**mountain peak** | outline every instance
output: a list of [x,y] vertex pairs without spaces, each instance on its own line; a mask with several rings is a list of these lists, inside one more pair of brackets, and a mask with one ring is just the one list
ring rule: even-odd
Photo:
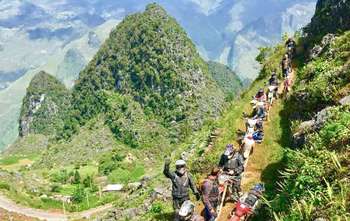
[[151,13],[151,14],[155,15],[164,16],[162,17],[168,16],[168,15],[165,9],[158,4],[156,3],[151,3],[147,5],[146,8],[145,12],[147,13]]
[[131,15],[124,19],[111,33],[109,37],[85,70],[81,72],[76,85],[73,90],[73,107],[79,112],[78,121],[83,124],[103,112],[108,112],[108,102],[115,94],[128,97],[128,103],[137,102],[148,118],[155,118],[163,125],[188,123],[193,128],[199,128],[207,117],[216,117],[220,112],[223,103],[224,95],[212,78],[209,73],[207,64],[199,55],[193,43],[182,28],[163,8],[156,4],[149,4],[144,12]]
[[21,110],[19,130],[22,137],[30,133],[39,133],[43,134],[52,135],[56,130],[60,123],[57,121],[61,120],[58,117],[62,112],[64,110],[64,106],[68,104],[69,92],[61,82],[51,75],[43,71],[41,71],[34,76],[30,83],[25,96],[23,102]]

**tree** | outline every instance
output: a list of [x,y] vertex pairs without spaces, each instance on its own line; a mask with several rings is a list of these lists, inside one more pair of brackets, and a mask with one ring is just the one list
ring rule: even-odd
[[80,174],[78,170],[75,170],[74,175],[72,182],[74,184],[80,184],[81,180]]
[[86,196],[84,189],[84,187],[80,185],[78,185],[75,189],[72,197],[72,201],[75,203],[81,203],[84,199]]

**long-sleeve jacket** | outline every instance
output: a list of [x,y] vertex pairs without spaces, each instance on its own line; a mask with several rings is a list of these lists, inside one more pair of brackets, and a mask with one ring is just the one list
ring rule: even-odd
[[219,166],[223,168],[225,172],[226,171],[230,171],[233,170],[235,174],[236,175],[240,175],[244,170],[244,160],[242,154],[236,152],[232,158],[230,160],[226,155],[222,155],[221,160],[220,158]]
[[291,65],[289,59],[283,58],[281,62],[282,69],[286,70],[286,69],[290,68]]
[[176,198],[180,198],[189,197],[189,189],[193,189],[192,190],[194,194],[198,194],[198,191],[195,185],[193,178],[191,174],[187,172],[183,175],[182,176],[175,172],[171,172],[170,169],[169,164],[165,164],[163,172],[165,176],[171,180],[172,184],[172,196]]
[[218,205],[219,201],[219,197],[220,193],[219,192],[219,187],[218,182],[216,179],[212,179],[208,178],[203,183],[202,189],[203,197],[203,202],[205,205],[209,210],[216,209],[215,207]]

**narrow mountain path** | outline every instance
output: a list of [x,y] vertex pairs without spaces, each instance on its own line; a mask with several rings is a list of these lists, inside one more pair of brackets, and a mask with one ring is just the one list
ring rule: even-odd
[[[249,158],[242,180],[242,188],[244,192],[248,191],[256,183],[262,182],[269,186],[273,186],[278,176],[278,169],[280,168],[283,155],[283,148],[281,144],[283,126],[283,120],[280,113],[283,108],[282,98],[274,101],[273,105],[269,112],[269,120],[264,122],[264,140],[261,144],[257,144]],[[234,207],[234,202],[227,202],[222,209],[220,216],[215,221],[227,221]],[[240,102],[247,102],[243,104],[238,104],[240,110],[238,111],[250,113],[252,110],[251,104],[247,101],[251,98],[251,94],[249,92]],[[233,123],[235,129],[239,129],[245,132],[245,121],[241,118],[236,118]],[[283,81],[282,81],[279,88],[278,93],[282,95],[283,89]],[[196,212],[200,212],[203,209],[203,205],[201,204],[197,206]],[[294,70],[290,74],[293,84],[295,77]],[[233,146],[239,147],[239,142],[235,140],[231,142],[235,145]],[[256,86],[249,91],[253,93],[257,91],[250,91],[260,87]],[[237,108],[233,110],[237,112]]]
[[52,221],[66,221],[70,220],[79,219],[89,218],[94,215],[102,212],[112,208],[114,206],[111,204],[106,204],[106,205],[80,212],[63,214],[62,212],[54,212],[43,210],[31,208],[16,204],[14,201],[12,201],[5,196],[4,195],[0,195],[0,208],[2,208],[7,211],[15,213],[29,217],[36,218],[41,220]]
[[[282,146],[279,142],[281,138],[282,129],[280,124],[281,120],[280,112],[283,107],[283,100],[279,99],[274,102],[272,107],[269,112],[269,120],[264,122],[264,140],[261,144],[257,144],[253,152],[248,159],[248,163],[245,169],[242,180],[242,188],[244,192],[248,191],[254,184],[259,182],[268,183],[269,181],[273,181],[277,178],[272,176],[276,176],[277,169],[281,159],[283,152]],[[217,221],[227,221],[231,213],[235,203],[227,203],[222,210],[220,217],[218,217]],[[278,94],[283,94],[283,81],[278,90]],[[240,125],[241,130],[245,131],[245,124],[242,119]],[[295,78],[294,69],[290,75],[293,84]],[[235,145],[239,146],[236,140]]]

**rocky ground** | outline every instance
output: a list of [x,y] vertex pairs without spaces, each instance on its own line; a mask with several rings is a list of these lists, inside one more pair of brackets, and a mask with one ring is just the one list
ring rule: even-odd
[[3,221],[37,221],[38,219],[26,217],[26,216],[16,214],[16,213],[9,212],[0,208],[0,220]]

